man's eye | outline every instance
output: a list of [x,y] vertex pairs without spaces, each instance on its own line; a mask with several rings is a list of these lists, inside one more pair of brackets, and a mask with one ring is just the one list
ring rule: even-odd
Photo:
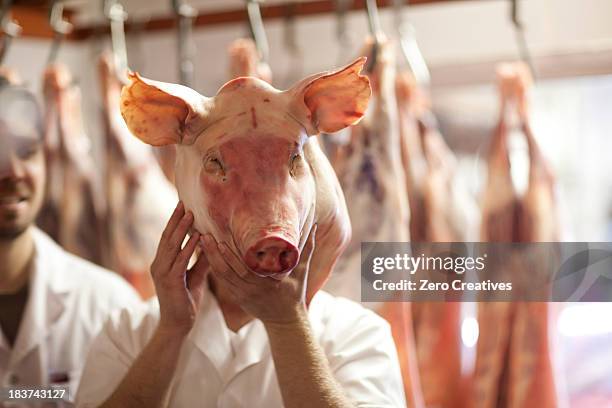
[[40,149],[40,145],[31,145],[29,146],[24,146],[17,149],[17,155],[21,158],[26,159],[24,158],[29,158],[33,156],[37,153],[38,153]]

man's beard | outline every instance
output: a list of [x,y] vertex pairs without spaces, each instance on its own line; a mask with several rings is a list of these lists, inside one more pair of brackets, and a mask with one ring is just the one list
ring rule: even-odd
[[32,208],[32,193],[26,184],[22,182],[12,182],[4,179],[0,184],[0,197],[13,196],[26,198],[28,206],[27,214],[18,215],[16,214],[0,214],[0,240],[4,241],[8,240],[12,240],[18,237],[26,231],[35,221],[31,214]]
[[21,235],[28,229],[32,222],[22,222],[24,221],[8,226],[0,226],[0,241],[11,241],[17,238]]

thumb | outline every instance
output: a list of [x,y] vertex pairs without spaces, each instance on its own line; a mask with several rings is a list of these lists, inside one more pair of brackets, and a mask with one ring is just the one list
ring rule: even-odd
[[196,291],[200,289],[204,283],[206,277],[208,273],[209,267],[208,261],[202,252],[200,253],[196,262],[187,272],[186,281],[187,287],[190,292]]
[[300,282],[304,282],[307,280],[310,264],[311,259],[314,252],[315,244],[315,239],[317,228],[317,224],[314,224],[311,229],[307,238],[298,264],[295,269],[293,274],[294,278]]

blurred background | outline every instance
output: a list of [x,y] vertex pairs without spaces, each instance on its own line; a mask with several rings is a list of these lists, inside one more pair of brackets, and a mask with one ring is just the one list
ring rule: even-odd
[[[533,92],[533,125],[557,170],[562,190],[566,192],[568,211],[576,216],[568,220],[574,240],[609,240],[612,234],[611,215],[610,161],[605,159],[611,150],[610,71],[612,64],[612,2],[605,0],[519,0],[521,22],[538,77],[538,83]],[[509,0],[424,1],[419,0],[404,8],[405,16],[413,26],[420,50],[431,72],[432,101],[449,144],[462,154],[477,154],[494,123],[497,110],[493,68],[497,62],[519,59],[521,54]],[[338,35],[338,14],[334,12],[336,2],[266,0],[262,12],[269,44],[269,63],[275,74],[275,85],[282,87],[305,75],[334,67],[356,55],[368,30],[364,1],[348,2],[344,34]],[[249,34],[244,3],[239,0],[195,0],[188,3],[199,13],[193,28],[193,88],[211,96],[228,78],[227,46],[235,39]],[[172,1],[129,0],[121,2],[128,16],[126,39],[130,68],[156,80],[175,82],[179,81],[177,39]],[[66,16],[75,26],[61,46],[58,58],[69,67],[82,89],[86,129],[94,141],[100,140],[100,117],[96,112],[101,103],[95,65],[89,63],[109,44],[110,36],[103,1],[65,1]],[[15,68],[32,89],[41,89],[42,71],[49,54],[51,32],[44,2],[18,1],[13,13],[23,27],[23,33],[15,39],[2,64]],[[379,1],[381,21],[389,36],[394,37],[397,14],[390,1]],[[471,183],[478,189],[478,177],[473,177]]]
[[[125,66],[151,79],[186,84],[208,96],[231,78],[228,48],[238,38],[253,38],[259,57],[273,72],[273,84],[282,90],[307,75],[340,66],[357,57],[366,36],[384,32],[396,46],[397,71],[410,71],[417,87],[427,94],[426,105],[436,119],[436,128],[455,158],[452,180],[480,210],[487,181],[487,160],[500,114],[500,93],[495,68],[502,62],[523,61],[535,82],[528,88],[530,127],[555,176],[555,205],[559,213],[559,241],[612,241],[612,0],[416,0],[409,1],[297,0],[242,1],[238,0],[125,0],[3,1],[0,67],[39,95],[47,110],[50,167],[50,208],[45,222],[63,246],[126,276],[146,298],[153,293],[145,275],[160,232],[177,199],[171,183],[171,152],[149,150],[125,133],[116,105],[122,70]],[[612,407],[612,306],[605,304],[558,305],[551,345],[562,358],[554,359],[559,378],[557,384],[571,407]],[[518,192],[527,190],[529,171],[528,145],[516,137],[511,144],[512,177]],[[461,335],[465,355],[473,355],[479,329],[471,310],[462,314]],[[92,233],[110,237],[97,254],[85,254],[82,242],[93,242]],[[61,197],[84,201],[64,219],[58,215],[66,210]],[[81,174],[73,191],[67,186],[71,174]],[[71,222],[71,231],[59,231]],[[477,232],[466,238],[480,240]],[[56,62],[62,69],[49,70]],[[106,51],[105,63],[98,61]]]

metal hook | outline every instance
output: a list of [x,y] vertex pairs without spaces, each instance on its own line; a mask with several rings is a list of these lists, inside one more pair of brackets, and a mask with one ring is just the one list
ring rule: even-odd
[[18,37],[22,30],[22,27],[14,21],[12,19],[10,15],[10,10],[15,0],[3,0],[1,9],[0,10],[0,26],[4,35],[0,40],[1,41],[0,56],[0,64],[2,64],[10,46],[13,38]]
[[266,35],[260,9],[259,0],[246,0],[248,17],[251,34],[261,58],[262,62],[268,62],[269,56],[269,46]]
[[518,0],[510,0],[511,4],[511,21],[515,28],[515,32],[517,40],[517,44],[519,49],[520,58],[526,63],[529,68],[531,72],[532,77],[535,83],[536,73],[532,58],[527,42],[525,34],[524,24],[520,21],[519,10],[519,5]]
[[299,45],[298,45],[296,29],[295,3],[290,3],[285,6],[284,29],[284,37],[283,41],[290,54],[294,55],[299,54]]
[[65,36],[71,32],[73,27],[71,23],[63,19],[64,4],[58,0],[54,0],[49,12],[49,23],[54,33],[54,37],[52,42],[51,47],[47,60],[47,65],[54,63],[57,59],[57,57],[61,43]]
[[194,81],[194,66],[195,44],[193,38],[193,23],[198,14],[197,10],[193,7],[185,3],[181,0],[171,0],[172,7],[176,16],[178,24],[177,38],[179,73],[180,83],[186,86],[193,87]]
[[125,77],[127,73],[128,67],[127,47],[125,37],[125,28],[124,26],[128,16],[127,13],[121,3],[117,0],[103,0],[103,11],[110,23],[112,49],[115,66],[116,75],[121,79],[126,79]]
[[303,53],[298,38],[296,15],[296,10],[297,4],[294,2],[289,2],[285,7],[285,14],[283,24],[283,42],[289,56],[288,61],[288,67],[285,78],[284,83],[292,83],[302,76],[304,68]]
[[349,46],[351,42],[347,27],[347,14],[350,9],[351,1],[349,0],[335,0],[335,10],[337,22],[336,29],[336,37],[341,47]]
[[368,72],[372,72],[376,64],[377,57],[379,46],[379,37],[382,32],[382,28],[378,11],[376,0],[366,0],[366,7],[368,20],[369,30],[374,42],[372,48],[370,55],[366,64],[365,71]]
[[416,39],[414,26],[406,20],[403,12],[404,8],[404,0],[394,0],[395,13],[395,24],[399,39],[400,48],[405,59],[418,84],[422,86],[428,87],[431,81],[430,72]]
[[338,55],[338,65],[344,64],[349,57],[351,52],[352,46],[351,35],[350,37],[347,22],[347,17],[352,1],[350,0],[335,0],[336,28],[336,38],[338,42],[340,51]]

